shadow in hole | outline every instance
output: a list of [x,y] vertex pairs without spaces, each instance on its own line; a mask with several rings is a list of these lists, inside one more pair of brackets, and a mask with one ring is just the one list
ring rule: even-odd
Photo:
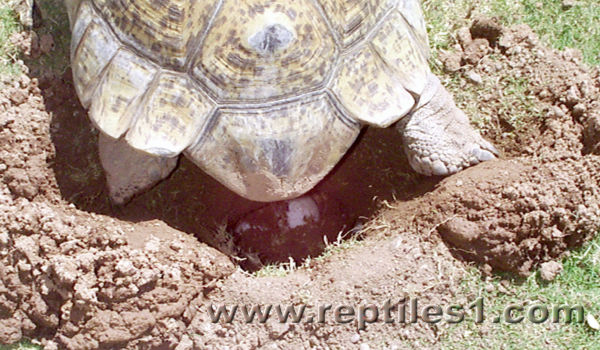
[[[401,136],[394,128],[382,129],[371,128],[364,130],[360,137],[336,168],[311,192],[327,205],[339,208],[331,217],[326,217],[322,226],[300,234],[293,230],[284,233],[271,231],[245,237],[234,237],[223,228],[236,222],[246,213],[258,210],[266,204],[249,201],[238,196],[204,173],[184,157],[180,159],[178,167],[170,177],[149,191],[135,198],[124,207],[113,207],[108,199],[104,174],[99,161],[97,149],[97,132],[87,118],[87,114],[78,101],[73,85],[71,74],[67,72],[60,77],[49,78],[39,77],[47,110],[52,114],[51,135],[56,151],[56,156],[51,163],[62,197],[84,211],[108,215],[126,221],[136,222],[154,219],[160,219],[176,229],[192,234],[202,241],[226,253],[257,258],[264,263],[288,261],[287,256],[293,256],[297,262],[309,255],[316,256],[324,247],[324,234],[329,242],[335,241],[341,229],[350,229],[362,218],[367,218],[373,215],[382,200],[407,200],[431,190],[438,182],[440,178],[429,178],[418,175],[410,168],[401,146]],[[260,266],[251,263],[244,266],[250,268]]]

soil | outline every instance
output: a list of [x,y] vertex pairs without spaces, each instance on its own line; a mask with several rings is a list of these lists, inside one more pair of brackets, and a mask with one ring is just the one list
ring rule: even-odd
[[[458,292],[465,264],[475,260],[485,273],[505,269],[525,276],[545,262],[549,278],[560,269],[549,263],[591,237],[598,230],[600,174],[600,84],[598,72],[584,66],[576,50],[560,52],[543,47],[527,26],[504,28],[491,20],[478,19],[473,27],[459,31],[460,46],[445,59],[451,72],[480,77],[527,77],[530,94],[542,116],[523,121],[528,127],[516,129],[491,110],[492,122],[498,127],[485,134],[505,155],[444,179],[415,175],[402,152],[400,136],[394,129],[366,129],[341,163],[310,195],[321,215],[299,229],[278,229],[278,218],[264,217],[266,231],[245,233],[234,228],[245,218],[289,209],[287,204],[254,203],[237,197],[182,157],[176,171],[165,181],[121,208],[110,205],[96,147],[97,135],[76,97],[69,71],[63,74],[40,69],[35,63],[35,55],[64,55],[48,39],[24,33],[15,38],[30,57],[22,77],[2,80],[0,98],[0,343],[10,344],[24,337],[37,338],[46,349],[172,348],[176,349],[225,348],[354,348],[377,347],[398,348],[415,339],[432,349],[447,328],[441,324],[372,324],[363,329],[355,322],[346,325],[312,322],[281,324],[272,320],[265,323],[211,323],[207,309],[212,305],[273,304],[296,305],[381,305],[388,299],[397,305],[417,297],[420,303],[449,304],[468,300]],[[350,249],[342,249],[281,276],[257,277],[239,268],[255,269],[271,262],[293,259],[297,265],[308,255],[314,258],[326,243],[354,234],[359,241]],[[480,103],[484,104],[502,100],[501,88]]]

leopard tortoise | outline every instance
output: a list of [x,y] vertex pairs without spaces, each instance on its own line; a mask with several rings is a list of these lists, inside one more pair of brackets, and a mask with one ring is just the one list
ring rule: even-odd
[[79,98],[94,125],[100,130],[99,153],[106,174],[111,200],[122,203],[168,176],[173,170],[181,153],[234,192],[254,201],[274,201],[298,197],[312,188],[333,168],[352,144],[363,126],[387,127],[393,124],[402,135],[403,147],[414,170],[425,175],[446,175],[494,157],[498,152],[473,129],[464,113],[456,107],[452,98],[428,68],[428,39],[419,0],[65,0],[72,31],[71,58],[74,83]]

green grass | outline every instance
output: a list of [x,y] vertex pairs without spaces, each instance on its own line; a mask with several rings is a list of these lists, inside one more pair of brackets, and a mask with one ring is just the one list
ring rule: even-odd
[[[451,349],[484,348],[491,349],[600,349],[600,332],[591,328],[587,323],[566,323],[554,324],[549,321],[541,324],[535,324],[526,321],[518,324],[493,323],[492,318],[501,314],[506,306],[515,304],[528,306],[539,304],[544,305],[551,309],[555,306],[566,305],[571,306],[582,305],[587,316],[588,313],[600,319],[600,291],[597,286],[600,279],[600,236],[572,253],[563,262],[564,271],[553,281],[549,283],[541,281],[537,273],[524,280],[508,275],[497,275],[488,282],[475,267],[469,271],[469,277],[462,282],[463,294],[472,300],[480,296],[484,298],[486,321],[482,324],[476,324],[471,320],[448,328],[442,338],[442,349]],[[509,281],[509,284],[501,283],[503,279]]]
[[471,19],[478,15],[483,15],[499,18],[502,24],[509,25],[526,23],[539,35],[546,44],[558,49],[569,47],[576,48],[582,51],[586,63],[593,65],[600,65],[600,3],[596,0],[578,0],[575,6],[569,9],[563,9],[561,0],[519,0],[515,1],[499,0],[483,0],[479,1],[467,0],[450,1],[446,0],[423,0],[426,15],[432,48],[435,54],[439,49],[448,49],[455,41],[453,36],[458,28],[469,24]]
[[[441,79],[453,96],[458,106],[470,117],[471,121],[477,129],[485,133],[493,129],[496,134],[505,134],[509,139],[514,137],[539,121],[543,116],[543,111],[540,107],[531,89],[530,84],[526,77],[515,77],[509,74],[501,75],[482,75],[482,84],[478,85],[470,84],[462,74],[444,74],[441,70],[434,67],[434,71]],[[502,91],[500,98],[498,92]],[[492,54],[490,58],[495,59]],[[500,120],[504,125],[499,124]]]
[[[562,9],[561,1],[546,1],[540,2],[544,5],[538,9],[536,5],[537,1],[528,0],[530,1],[523,1],[523,5],[525,13],[523,21],[533,27],[540,37],[557,49],[562,49],[569,47],[574,47],[580,49],[584,56],[585,61],[589,64],[596,65],[600,64],[600,3],[596,0],[581,0],[577,1],[577,5],[567,10]],[[547,20],[552,17],[552,21]]]
[[53,52],[49,54],[41,56],[36,62],[30,62],[36,67],[33,69],[50,70],[59,76],[67,70],[70,64],[69,48],[70,46],[70,30],[67,12],[62,0],[37,0],[43,20],[43,26],[36,31],[40,37],[45,34],[52,35],[55,45]]
[[[60,75],[66,71],[70,65],[69,58],[69,54],[70,32],[68,18],[63,4],[61,0],[39,0],[38,3],[43,20],[43,25],[35,30],[39,38],[46,33],[52,35],[55,45],[54,52],[42,56],[33,60],[25,60],[33,75],[40,75],[44,71],[50,71],[58,75]],[[0,74],[12,76],[18,75],[21,71],[16,64],[17,59],[23,59],[17,49],[10,41],[10,36],[14,33],[23,30],[23,26],[19,23],[18,16],[11,8],[8,0],[0,0]]]
[[297,267],[293,259],[291,257],[289,263],[285,263],[271,264],[263,266],[260,270],[254,272],[252,275],[259,278],[264,277],[284,277],[293,272]]
[[[507,26],[524,23],[528,24],[540,37],[545,45],[560,49],[568,47],[579,49],[583,53],[584,62],[590,65],[600,65],[600,3],[596,0],[587,0],[577,1],[575,6],[568,9],[563,9],[561,0],[540,1],[534,0],[482,0],[476,2],[472,0],[424,0],[423,4],[425,12],[432,51],[431,65],[434,72],[441,77],[444,84],[454,96],[458,106],[466,112],[475,126],[482,132],[503,135],[503,142],[511,143],[518,135],[527,134],[527,129],[543,118],[544,111],[540,110],[531,91],[527,77],[515,78],[508,73],[496,80],[488,76],[483,76],[483,84],[476,86],[467,82],[462,73],[445,74],[439,56],[442,51],[453,51],[457,42],[456,33],[462,27],[469,26],[474,18],[480,16],[497,17],[502,24]],[[485,96],[492,96],[502,91],[502,98],[488,101]]]
[[18,55],[17,49],[11,44],[10,39],[11,35],[21,30],[21,26],[17,19],[16,13],[10,9],[4,0],[0,0],[0,75],[16,75],[20,72],[19,68],[15,65]]
[[39,346],[34,344],[27,340],[25,340],[16,344],[10,345],[4,345],[0,344],[0,350],[39,350],[43,349]]
[[[469,26],[474,18],[481,15],[499,18],[502,23],[506,25],[521,23],[520,19],[523,13],[523,6],[520,1],[513,2],[502,0],[486,0],[478,1],[475,7],[473,0],[459,0],[455,1],[441,0],[424,0],[423,5],[427,23],[432,56],[430,63],[435,74],[439,76],[443,83],[453,96],[458,106],[470,117],[471,121],[477,129],[486,134],[505,135],[506,142],[511,142],[524,128],[542,117],[542,111],[537,107],[534,97],[530,91],[528,82],[526,78],[516,78],[508,74],[499,78],[489,75],[482,75],[483,84],[475,85],[469,82],[461,72],[448,74],[444,73],[443,66],[439,58],[441,51],[454,51],[453,47],[457,42],[456,34],[460,28]],[[497,59],[494,55],[490,55],[490,59]],[[502,98],[497,98],[500,90]]]

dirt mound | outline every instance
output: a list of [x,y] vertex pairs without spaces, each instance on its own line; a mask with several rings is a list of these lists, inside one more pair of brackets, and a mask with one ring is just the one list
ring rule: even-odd
[[582,66],[577,51],[558,52],[543,47],[528,27],[504,28],[481,18],[474,27],[460,31],[460,46],[446,61],[452,69],[479,85],[482,76],[501,80],[521,77],[541,115],[518,121],[524,128],[496,108],[504,98],[500,87],[481,101],[482,109],[497,127],[487,133],[507,158],[486,163],[445,179],[422,177],[411,171],[401,151],[399,134],[393,129],[367,129],[345,159],[314,191],[315,198],[328,198],[331,214],[345,219],[330,230],[363,226],[363,240],[350,250],[342,250],[283,277],[257,278],[239,270],[226,255],[248,258],[258,256],[258,264],[283,258],[301,244],[305,256],[323,248],[323,236],[303,237],[295,231],[284,237],[277,231],[261,236],[235,236],[221,229],[251,211],[260,216],[263,205],[239,199],[183,158],[172,177],[124,207],[112,207],[107,199],[104,180],[96,149],[97,135],[76,98],[69,73],[23,74],[19,79],[1,82],[0,96],[0,343],[11,343],[25,336],[42,339],[47,349],[150,348],[188,349],[237,345],[242,348],[345,347],[372,342],[389,346],[399,345],[399,341],[419,339],[430,348],[444,333],[444,326],[419,323],[394,326],[394,333],[382,323],[368,325],[364,331],[356,321],[344,326],[328,321],[279,324],[274,318],[265,324],[210,322],[209,305],[259,304],[310,305],[380,305],[388,299],[398,307],[418,298],[421,303],[458,303],[456,292],[462,275],[461,263],[451,255],[481,262],[486,270],[493,268],[527,274],[539,263],[561,256],[567,248],[580,243],[598,229],[600,157],[590,153],[599,152],[600,118],[598,73]]
[[[527,85],[526,93],[534,98],[533,104],[541,111],[542,118],[526,120],[524,128],[508,128],[510,136],[492,132],[490,135],[506,154],[527,156],[506,161],[489,163],[466,171],[441,183],[440,189],[422,197],[430,206],[418,215],[426,222],[435,223],[439,232],[460,256],[487,264],[494,268],[528,274],[537,263],[558,257],[569,247],[579,243],[598,230],[599,214],[598,207],[598,157],[586,154],[598,151],[598,125],[600,86],[597,70],[591,70],[581,64],[581,54],[575,50],[559,52],[540,45],[538,38],[526,24],[504,29],[491,19],[476,19],[470,29],[464,28],[459,31],[460,48],[444,61],[451,65],[458,60],[450,57],[460,57],[461,69],[468,75],[499,75],[499,79],[526,79]],[[487,102],[493,103],[502,99],[504,91],[499,88],[497,93],[487,97]],[[499,116],[496,121],[500,125],[511,125]],[[434,215],[428,212],[432,206],[440,211]]]
[[[569,248],[581,243],[600,229],[600,193],[598,189],[600,184],[600,157],[588,156],[581,159],[542,162],[524,158],[496,161],[465,171],[458,177],[444,180],[436,190],[414,201],[403,203],[396,210],[404,213],[409,212],[418,219],[416,224],[421,231],[436,230],[456,254],[464,258],[477,261],[497,269],[511,271],[527,275],[538,263],[559,257]],[[394,219],[395,211],[389,211],[390,220]]]
[[[517,128],[501,114],[495,122],[502,127],[488,133],[507,155],[528,156],[501,163],[490,163],[462,173],[455,179],[448,179],[441,183],[441,191],[428,194],[447,200],[438,205],[438,199],[431,198],[432,205],[440,210],[441,215],[422,214],[424,221],[439,225],[438,230],[459,255],[488,264],[495,268],[527,274],[535,264],[561,255],[566,248],[578,243],[597,230],[598,216],[598,158],[587,154],[598,152],[598,123],[600,92],[597,70],[591,70],[581,64],[581,54],[575,50],[560,52],[543,47],[534,33],[525,25],[503,28],[491,19],[476,19],[471,28],[460,29],[458,50],[442,57],[447,70],[463,72],[467,76],[498,76],[498,81],[509,79],[524,79],[527,83],[526,94],[533,97],[533,102],[542,117],[520,121],[525,127]],[[504,91],[500,89],[486,97],[485,102],[492,104],[502,100]]]
[[[0,186],[0,343],[9,344],[25,337],[52,337],[67,348],[80,349],[127,344],[132,346],[167,341],[158,335],[185,330],[180,318],[189,302],[214,286],[215,281],[233,272],[233,265],[226,257],[196,240],[157,221],[134,225],[102,216],[82,212],[62,200],[54,176],[49,166],[55,155],[50,136],[50,116],[46,111],[36,80],[23,75],[17,82],[3,82],[0,94],[0,172],[3,181]],[[141,335],[157,336],[139,341]]]

